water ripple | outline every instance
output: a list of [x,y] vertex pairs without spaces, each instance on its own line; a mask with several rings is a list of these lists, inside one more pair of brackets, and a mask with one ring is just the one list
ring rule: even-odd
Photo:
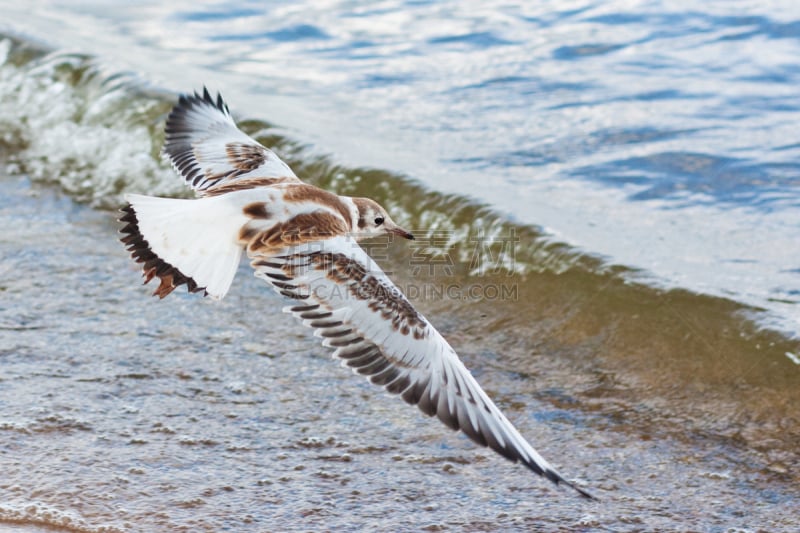
[[623,49],[626,45],[620,44],[600,43],[583,44],[559,47],[553,51],[553,58],[560,60],[573,60],[582,58],[608,54]]
[[216,35],[209,38],[214,41],[250,41],[269,40],[277,42],[293,42],[311,40],[327,40],[331,38],[326,32],[315,26],[307,24],[301,24],[287,27],[278,30],[266,32],[229,34]]
[[677,209],[693,203],[707,203],[741,205],[768,211],[778,206],[800,205],[800,198],[788,192],[787,188],[800,186],[800,169],[797,165],[776,163],[767,164],[705,153],[679,152],[663,152],[640,157],[635,157],[579,168],[573,171],[574,176],[603,182],[617,187],[622,184],[638,186],[636,191],[628,195],[630,201],[639,201],[672,199],[678,200],[672,208]]
[[441,36],[429,39],[428,43],[434,45],[463,44],[478,48],[485,48],[515,44],[514,42],[497,36],[491,32],[477,32],[461,35],[453,35]]

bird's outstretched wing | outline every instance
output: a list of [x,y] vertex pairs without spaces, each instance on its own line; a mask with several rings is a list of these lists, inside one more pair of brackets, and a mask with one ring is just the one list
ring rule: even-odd
[[166,135],[163,153],[168,157],[176,171],[182,176],[188,185],[201,194],[211,194],[223,192],[230,186],[245,188],[284,182],[300,182],[288,165],[273,152],[238,129],[225,103],[219,94],[214,99],[205,87],[202,94],[182,95],[168,117],[165,129]]
[[297,301],[283,310],[294,315],[323,339],[323,345],[334,349],[333,356],[373,383],[417,406],[427,415],[435,415],[450,428],[462,431],[476,443],[487,446],[514,462],[521,462],[532,470],[556,483],[564,483],[589,499],[593,496],[568,482],[523,438],[482,389],[447,342],[413,306],[358,244],[348,237],[341,236],[281,250],[267,255],[251,253],[251,263],[257,276],[268,282],[281,294]]

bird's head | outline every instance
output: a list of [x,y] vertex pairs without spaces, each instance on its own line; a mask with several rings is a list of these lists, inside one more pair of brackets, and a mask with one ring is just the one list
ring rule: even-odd
[[352,198],[358,211],[358,215],[357,224],[355,228],[355,235],[358,240],[365,238],[388,234],[396,235],[411,240],[415,238],[410,232],[398,226],[389,216],[385,209],[376,202],[367,198]]

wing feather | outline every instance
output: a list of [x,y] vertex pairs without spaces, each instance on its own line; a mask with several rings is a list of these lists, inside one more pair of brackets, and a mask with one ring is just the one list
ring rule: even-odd
[[227,191],[233,188],[243,188],[287,182],[300,182],[291,169],[274,153],[238,129],[222,97],[218,94],[215,100],[205,87],[202,94],[182,95],[168,117],[165,128],[166,136],[163,152],[190,187],[202,194],[213,194]]
[[323,344],[334,349],[333,356],[354,371],[418,408],[429,416],[435,415],[450,428],[463,431],[474,442],[490,448],[514,462],[521,462],[533,471],[557,483],[566,484],[588,498],[592,496],[564,479],[520,434],[486,394],[447,342],[409,302],[364,250],[348,237],[335,237],[319,243],[312,249],[297,246],[286,248],[268,257],[255,254],[250,257],[256,275],[271,284],[276,291],[299,302],[285,308],[323,339]]

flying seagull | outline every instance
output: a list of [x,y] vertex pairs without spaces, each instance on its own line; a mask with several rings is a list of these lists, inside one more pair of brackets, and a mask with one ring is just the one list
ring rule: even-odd
[[340,196],[301,181],[276,154],[239,130],[220,94],[214,99],[205,87],[202,94],[182,95],[167,119],[164,152],[176,171],[197,194],[196,199],[171,199],[129,194],[120,220],[125,223],[122,240],[135,261],[142,264],[146,283],[157,277],[161,281],[154,294],[162,299],[180,285],[218,300],[226,295],[245,250],[256,275],[294,303],[282,309],[301,320],[343,364],[431,416],[436,415],[447,427],[464,432],[468,437],[558,484],[566,484],[588,499],[594,496],[566,480],[527,442],[490,399],[437,330],[410,303],[359,244],[360,239],[389,234],[413,240],[413,235],[396,224],[383,207],[371,199]]

